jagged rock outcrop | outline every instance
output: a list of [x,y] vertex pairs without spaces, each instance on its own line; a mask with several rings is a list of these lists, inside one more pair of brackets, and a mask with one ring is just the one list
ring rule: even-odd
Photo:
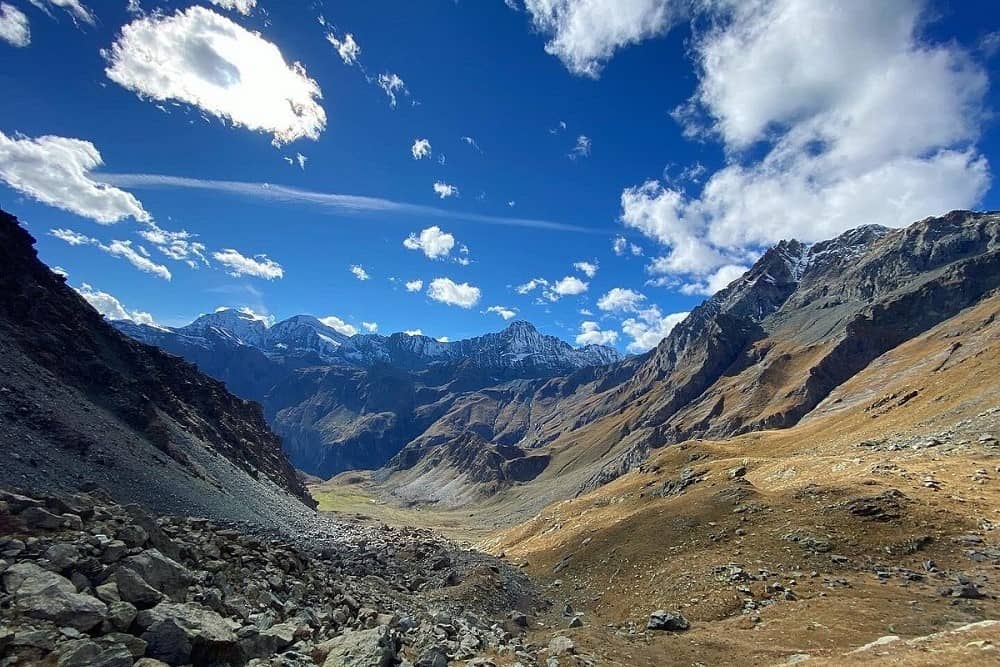
[[280,447],[280,441],[266,425],[260,405],[231,395],[223,384],[200,373],[192,364],[116,332],[87,302],[37,259],[33,239],[10,214],[0,212],[0,371],[0,439],[7,454],[0,461],[0,480],[38,489],[74,489],[97,482],[127,502],[143,501],[149,506],[216,513],[253,513],[255,493],[279,496],[290,494],[302,502],[312,502]]

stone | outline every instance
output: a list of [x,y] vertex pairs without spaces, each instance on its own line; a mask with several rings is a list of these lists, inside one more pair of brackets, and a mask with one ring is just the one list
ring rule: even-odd
[[56,571],[61,572],[76,566],[81,560],[81,554],[78,548],[74,545],[63,543],[58,543],[49,548],[44,555],[44,560]]
[[170,667],[168,664],[159,660],[152,658],[144,657],[134,663],[133,667]]
[[13,631],[6,627],[0,626],[0,654],[2,654],[11,643],[12,645],[15,636]]
[[395,663],[398,650],[396,642],[388,628],[383,625],[369,630],[348,632],[325,643],[329,649],[322,667],[389,667]]
[[137,608],[132,604],[126,601],[117,601],[109,604],[108,611],[108,620],[116,630],[125,631],[131,626],[137,615]]
[[108,564],[117,562],[126,555],[128,548],[125,542],[120,540],[113,540],[106,545],[101,556],[101,562]]
[[116,645],[121,645],[126,647],[133,659],[138,659],[145,655],[147,647],[147,643],[140,638],[130,634],[119,632],[112,632],[97,638],[96,641],[103,647],[107,648]]
[[647,629],[673,632],[689,630],[690,625],[686,618],[679,613],[662,610],[657,610],[651,614],[647,624]]
[[578,628],[583,626],[583,620],[578,616],[574,616],[569,622],[568,626],[571,628]]
[[121,644],[111,644],[103,646],[89,639],[74,640],[61,647],[57,667],[132,667],[134,659],[132,654],[127,647]]
[[123,565],[138,574],[148,585],[164,594],[175,602],[183,602],[186,597],[188,585],[193,581],[193,576],[188,569],[155,549],[149,549],[137,555],[129,557],[123,561]]
[[67,579],[53,572],[47,571],[32,563],[21,563],[8,569],[5,573],[5,585],[8,591],[14,594],[16,607],[21,613],[32,618],[51,621],[60,626],[66,626],[85,632],[101,623],[107,615],[107,606],[95,598],[87,595],[76,593],[76,587]]
[[558,656],[566,654],[574,654],[576,650],[575,644],[571,638],[560,635],[552,638],[548,645],[549,654],[553,656]]
[[427,648],[421,652],[414,667],[448,667],[448,657],[447,652],[442,646],[434,645]]
[[216,662],[236,661],[239,653],[236,635],[227,621],[214,611],[194,603],[182,603],[162,602],[151,609],[140,611],[136,619],[137,625],[144,630],[141,636],[147,643],[147,655],[171,664],[212,664]]
[[112,604],[110,603],[121,601],[121,598],[118,587],[116,582],[112,581],[100,585],[95,588],[95,593],[98,598],[107,604]]
[[137,573],[128,567],[121,567],[115,575],[118,591],[121,599],[143,609],[152,607],[164,599],[164,595],[150,585]]
[[64,521],[61,517],[51,513],[40,507],[32,506],[24,510],[19,516],[27,527],[32,528],[50,530],[56,530],[62,527]]
[[117,539],[122,541],[130,548],[137,548],[145,546],[149,538],[147,533],[141,526],[133,524],[128,524],[120,529],[117,534]]

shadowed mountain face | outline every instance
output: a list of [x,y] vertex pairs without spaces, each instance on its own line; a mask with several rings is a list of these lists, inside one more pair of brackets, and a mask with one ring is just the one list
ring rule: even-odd
[[37,259],[33,239],[10,214],[0,211],[0,362],[0,417],[5,421],[0,438],[7,453],[0,462],[0,477],[4,483],[39,490],[70,490],[97,483],[124,502],[141,502],[156,509],[238,518],[253,518],[256,497],[292,496],[306,503],[312,502],[265,421],[259,405],[231,395],[221,383],[201,374],[193,365],[120,334],[58,276]]
[[443,343],[429,337],[401,334],[347,336],[311,316],[299,315],[270,326],[251,314],[233,310],[219,310],[176,330],[121,321],[113,325],[133,337],[188,359],[205,372],[225,382],[234,393],[263,403],[268,421],[284,441],[284,448],[297,468],[325,478],[346,470],[379,468],[444,414],[459,397],[485,388],[536,379],[544,379],[620,360],[613,348],[591,345],[576,349],[555,337],[543,335],[527,322],[515,322],[502,331],[467,340]]
[[858,228],[829,241],[810,245],[784,241],[765,253],[749,272],[694,310],[659,346],[644,356],[550,380],[474,392],[459,399],[390,463],[383,475],[396,493],[408,499],[459,502],[481,492],[482,471],[464,469],[472,454],[462,448],[503,445],[550,458],[553,463],[533,481],[564,497],[605,483],[638,466],[656,448],[697,437],[720,438],[761,429],[794,426],[836,388],[882,354],[975,304],[1000,285],[1000,214],[955,212],[896,230],[870,226]]

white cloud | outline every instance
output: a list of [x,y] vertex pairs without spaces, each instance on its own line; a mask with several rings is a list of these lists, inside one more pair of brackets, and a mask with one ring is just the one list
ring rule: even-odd
[[550,37],[544,48],[546,52],[559,58],[568,69],[575,74],[598,78],[604,65],[618,49],[664,33],[675,19],[668,0],[525,0],[525,6],[532,18],[535,27]]
[[402,243],[408,249],[422,251],[429,259],[440,259],[448,256],[455,245],[455,238],[452,234],[442,231],[437,225],[422,229],[419,236],[412,232]]
[[618,340],[618,332],[613,330],[602,330],[598,322],[592,321],[583,321],[580,326],[580,332],[575,338],[577,345],[612,345]]
[[615,255],[620,256],[624,256],[627,252],[634,256],[639,256],[643,255],[643,250],[641,247],[634,243],[629,242],[624,236],[618,235],[612,240],[612,248]]
[[571,151],[568,156],[571,160],[575,160],[579,158],[590,156],[592,143],[591,139],[585,135],[579,135],[576,143],[574,147]]
[[701,280],[683,284],[680,288],[679,291],[685,294],[711,296],[728,286],[730,283],[739,278],[748,270],[748,267],[739,265],[724,265],[708,276]]
[[437,342],[442,343],[446,343],[450,342],[450,338],[447,336],[440,336],[435,339]]
[[515,288],[518,293],[523,295],[531,292],[540,287],[546,287],[549,283],[545,278],[534,278],[525,283],[520,285]]
[[331,33],[326,35],[326,38],[329,42],[337,51],[339,56],[346,65],[351,66],[356,64],[361,53],[361,49],[351,33],[346,34],[343,39],[339,39]]
[[516,309],[509,308],[502,306],[489,306],[486,312],[490,313],[494,313],[502,317],[505,321],[513,318],[518,314]]
[[230,10],[235,11],[243,15],[248,16],[256,5],[257,0],[209,0],[215,5]]
[[422,290],[423,286],[423,281],[419,279],[415,280],[405,282],[405,287],[408,292],[418,292]]
[[573,267],[578,271],[585,274],[589,278],[593,278],[596,274],[599,268],[596,262],[579,261],[574,263]]
[[605,294],[598,300],[597,305],[600,310],[607,312],[634,312],[639,310],[642,304],[646,299],[645,295],[630,289],[616,287],[612,289]]
[[[622,221],[668,247],[668,252],[651,265],[652,271],[699,278],[752,260],[762,247],[787,237],[813,241],[829,238],[857,225],[875,223],[897,228],[927,216],[977,205],[990,182],[988,162],[976,147],[985,113],[986,73],[957,42],[931,43],[922,38],[926,5],[919,0],[862,3],[778,0],[727,4],[712,29],[696,37],[693,48],[700,80],[695,96],[674,114],[690,134],[719,138],[731,157],[726,166],[710,176],[696,197],[652,180],[622,192]],[[690,284],[708,291],[713,287],[703,280],[686,280]]]
[[185,262],[192,268],[197,268],[199,262],[207,266],[209,262],[205,254],[207,249],[204,244],[193,240],[197,236],[185,230],[175,231],[168,231],[161,228],[154,222],[148,221],[146,229],[138,231],[138,235],[158,249],[162,253],[172,259]]
[[570,296],[582,294],[587,291],[589,284],[574,276],[567,276],[553,283],[544,293],[545,297],[551,301],[556,301],[564,296]]
[[79,288],[74,288],[92,307],[109,320],[130,320],[140,324],[155,326],[155,322],[151,314],[141,311],[129,311],[117,298],[110,294],[96,289],[86,283],[82,283]]
[[295,160],[300,167],[303,171],[307,162],[309,158],[301,153],[296,153]]
[[658,307],[654,305],[638,313],[637,317],[624,320],[621,325],[624,333],[634,339],[627,346],[628,352],[637,354],[645,352],[654,347],[669,334],[674,327],[686,318],[689,313],[685,312],[669,314],[664,317]]
[[259,35],[248,31],[227,18],[205,8],[194,6],[169,16],[154,14],[139,18],[122,27],[120,35],[106,55],[108,66],[105,71],[111,80],[145,98],[159,101],[173,100],[194,105],[208,113],[233,124],[273,135],[273,144],[280,145],[302,138],[318,139],[326,124],[326,114],[319,101],[323,97],[319,87],[300,63],[287,64],[279,49]]
[[421,329],[417,328],[419,329],[405,330],[401,332],[408,336],[422,336],[424,335]]
[[20,136],[9,137],[0,131],[0,179],[13,189],[41,202],[105,224],[117,222],[128,216],[140,221],[149,221],[151,217],[136,198],[127,192],[92,179],[90,172],[104,164],[100,154],[92,143],[76,139],[54,136],[42,136],[34,139]]
[[363,320],[362,325],[365,330],[370,333],[376,333],[378,330],[378,324],[374,322],[364,322]]
[[29,0],[31,4],[40,9],[50,16],[52,15],[50,7],[57,7],[63,9],[73,17],[74,22],[81,22],[91,25],[95,25],[96,21],[93,12],[78,0]]
[[397,92],[406,96],[410,95],[409,91],[404,81],[397,74],[387,72],[377,76],[376,82],[379,87],[383,89],[389,99],[391,108],[397,107]]
[[51,229],[50,234],[72,246],[91,245],[110,255],[126,260],[142,272],[149,273],[168,281],[172,279],[172,275],[168,268],[151,260],[144,248],[138,245],[139,251],[134,248],[131,241],[125,240],[113,240],[106,244],[95,238],[87,236],[68,229]]
[[470,136],[462,136],[461,139],[463,142],[475,149],[478,153],[483,154],[482,150],[474,138]]
[[323,324],[348,337],[356,335],[358,333],[358,329],[354,326],[346,322],[340,318],[334,315],[318,318]]
[[510,200],[507,202],[507,206],[511,208],[515,207],[516,205],[516,201],[514,200]]
[[366,281],[370,279],[370,275],[362,266],[358,265],[352,265],[350,268],[351,273],[360,281]]
[[0,39],[15,47],[27,47],[30,43],[30,29],[27,17],[17,7],[5,2],[0,2]]
[[480,289],[467,283],[457,283],[448,278],[436,278],[430,282],[426,293],[432,299],[439,302],[464,308],[470,308],[479,302],[481,295]]
[[438,181],[433,184],[433,189],[440,199],[443,199],[454,196],[458,196],[459,192],[457,187],[443,182]]
[[431,155],[431,144],[429,140],[425,138],[417,138],[414,142],[411,148],[411,152],[413,159],[417,160],[422,159]]
[[67,243],[72,246],[76,246],[88,244],[97,240],[69,229],[64,229],[54,229],[50,230],[50,235]]
[[280,264],[263,254],[259,254],[252,257],[245,256],[235,249],[225,249],[213,253],[213,258],[225,267],[230,275],[235,277],[244,276],[251,276],[269,280],[284,278],[284,271]]
[[53,266],[55,267],[50,267],[52,272],[64,278],[69,278],[69,272],[61,266]]

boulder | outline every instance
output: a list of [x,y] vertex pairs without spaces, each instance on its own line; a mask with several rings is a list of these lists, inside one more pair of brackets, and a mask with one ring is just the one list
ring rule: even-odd
[[88,631],[103,621],[107,615],[107,606],[94,597],[76,593],[76,587],[67,579],[53,572],[46,571],[32,563],[22,563],[9,568],[5,574],[5,585],[8,591],[14,594],[16,607],[23,614],[32,618],[50,621],[60,626],[67,626],[83,632]]
[[140,576],[148,585],[164,594],[175,602],[182,602],[186,599],[188,585],[194,580],[190,571],[182,565],[155,549],[149,549],[137,555],[126,558],[123,562],[123,566],[132,570]]
[[551,639],[548,645],[548,648],[550,655],[557,656],[565,654],[571,654],[575,653],[575,643],[569,637],[563,636],[556,636]]
[[22,521],[27,527],[32,528],[48,530],[54,530],[58,529],[63,525],[64,519],[39,507],[32,506],[24,510],[19,516]]
[[389,667],[395,663],[398,650],[396,641],[387,627],[381,626],[369,630],[348,632],[325,643],[324,648],[330,648],[322,667]]
[[147,656],[175,665],[191,663],[198,664],[213,664],[240,661],[237,637],[229,623],[216,612],[195,603],[182,603],[161,602],[153,608],[139,612],[135,622],[144,630],[141,636],[147,643]]
[[125,645],[116,643],[101,645],[91,640],[85,639],[70,641],[60,648],[57,667],[132,667],[134,659],[132,654]]
[[647,629],[654,630],[677,632],[689,629],[690,625],[686,618],[679,613],[662,610],[657,610],[651,614],[647,624]]
[[149,608],[163,600],[165,596],[146,582],[141,576],[129,567],[121,567],[116,574],[117,590],[122,600],[130,603],[139,608]]

